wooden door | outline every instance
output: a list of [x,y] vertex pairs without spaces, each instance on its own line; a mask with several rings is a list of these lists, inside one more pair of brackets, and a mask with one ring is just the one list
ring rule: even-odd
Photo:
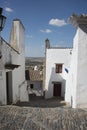
[[54,91],[53,89],[54,93],[53,91],[53,96],[57,96],[61,97],[61,83],[55,83],[54,86]]

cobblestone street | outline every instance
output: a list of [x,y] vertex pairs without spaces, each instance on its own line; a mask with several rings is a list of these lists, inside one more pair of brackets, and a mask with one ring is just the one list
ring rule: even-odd
[[[19,106],[11,105],[4,106],[0,106],[0,130],[87,130],[87,112],[85,108],[85,110],[79,109],[73,109],[66,105],[65,104],[64,102],[57,99],[46,100],[39,98],[41,99],[37,99],[35,98],[28,103],[18,103]],[[23,107],[26,106],[28,107]]]
[[11,105],[6,105],[8,106],[0,106],[0,130],[87,130],[87,112],[86,110],[78,109],[71,109],[70,107],[64,106],[58,107],[52,107],[52,109],[50,105],[50,107],[38,107],[26,106],[28,107],[21,106],[23,107]]
[[54,108],[44,108],[26,107],[8,106],[3,106],[1,107],[0,108],[0,130],[87,130],[87,112],[83,110],[79,109],[62,108],[58,107]]

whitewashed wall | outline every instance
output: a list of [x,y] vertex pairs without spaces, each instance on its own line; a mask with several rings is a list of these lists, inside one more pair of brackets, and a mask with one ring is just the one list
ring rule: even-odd
[[73,42],[74,44],[73,43],[73,48],[71,60],[69,72],[66,82],[65,98],[65,101],[70,103],[71,106],[75,107],[76,105],[76,92],[77,78],[77,66],[78,52],[78,45],[77,47],[78,39],[78,32],[77,32],[74,38]]
[[[60,82],[62,82],[62,93],[61,93],[64,98],[65,90],[65,84],[67,77],[68,74],[65,72],[65,68],[69,69],[70,62],[71,56],[70,51],[73,49],[65,48],[60,49],[62,48],[49,48],[51,49],[46,49],[46,78],[45,87],[46,91],[45,98],[49,98],[53,97],[53,83],[51,83],[55,81]],[[55,72],[55,64],[56,64],[60,63],[58,64],[62,63],[63,65],[63,73],[60,74],[56,73]]]
[[85,24],[78,26],[76,34],[74,39],[74,43],[72,57],[70,68],[70,71],[69,76],[67,82],[66,93],[65,100],[70,103],[73,108],[87,108],[87,25],[85,22]]
[[1,103],[0,104],[6,104],[7,102],[7,97],[6,93],[7,95],[6,90],[6,72],[11,71],[13,70],[9,70],[5,68],[5,64],[11,63],[11,57],[12,59],[11,54],[16,55],[17,58],[17,54],[18,55],[16,51],[15,51],[9,46],[7,42],[2,39],[2,42],[0,50],[1,49],[2,58],[1,56],[0,63],[0,101]]
[[[11,71],[12,71],[12,76],[11,80],[12,84],[12,97],[13,103],[14,103],[19,100],[26,101],[28,101],[27,87],[27,83],[23,84],[21,83],[25,82],[25,55],[24,38],[24,28],[21,22],[19,21],[21,20],[14,20],[13,22],[11,34],[10,41],[10,45],[8,44],[3,40],[2,45],[0,42],[0,50],[2,53],[2,58],[0,60],[0,104],[7,104],[7,96],[6,79],[6,72]],[[16,68],[13,70],[9,68],[10,69],[6,69],[5,66],[7,64],[21,65],[17,68]],[[20,92],[19,90],[20,87]],[[21,92],[22,94],[19,93]],[[10,84],[10,81],[9,82]]]
[[[21,85],[20,89],[22,89],[22,91],[21,98],[19,96],[19,87],[25,80],[25,54],[24,39],[24,28],[21,22],[19,21],[21,20],[14,20],[13,23],[11,35],[10,42],[10,44],[13,48],[18,50],[19,52],[18,58],[17,56],[16,58],[13,54],[12,56],[13,62],[14,64],[16,60],[17,62],[17,64],[20,65],[17,69],[14,69],[12,73],[13,81],[13,102],[15,102],[20,99],[24,99],[26,100],[24,101],[28,101],[28,96],[26,96],[27,92],[26,91],[26,95],[25,93],[25,89],[27,91],[27,86],[25,83],[24,90],[24,95],[23,92],[23,88]],[[17,61],[16,59],[17,57]],[[25,98],[23,97],[25,96]]]
[[87,108],[87,22],[86,20],[86,24],[82,25],[80,25],[80,27],[78,29],[79,36],[78,41],[78,62],[77,66],[78,64],[77,75],[78,75],[77,78],[77,90],[76,97],[77,95],[76,99],[77,103],[76,106],[78,107]]
[[[29,86],[28,90],[29,94],[34,93],[37,95],[35,96],[42,96],[43,94],[43,90],[42,86],[43,82],[41,81],[27,81],[28,83],[28,88]],[[33,84],[33,89],[30,88],[30,85]]]
[[5,70],[0,70],[0,105],[5,104],[6,104],[6,77]]
[[19,87],[19,100],[23,102],[29,101],[29,98],[27,89],[26,85],[27,87],[27,82],[26,81],[22,83]]
[[28,85],[30,86],[30,84],[33,84],[34,85],[34,89],[38,90],[42,90],[42,81],[29,81]]

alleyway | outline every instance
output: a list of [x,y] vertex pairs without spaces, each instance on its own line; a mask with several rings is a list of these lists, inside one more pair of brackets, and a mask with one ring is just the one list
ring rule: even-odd
[[[66,105],[62,102],[60,102],[61,106],[59,107],[58,108],[58,104],[53,104],[52,102],[53,102],[54,99],[47,101],[46,99],[45,103],[41,104],[40,105],[40,100],[37,104],[39,103],[39,105],[35,106],[33,106],[30,102],[30,105],[26,103],[18,104],[21,105],[23,106],[22,107],[18,106],[11,105],[9,106],[1,106],[0,109],[0,130],[87,130],[87,112],[86,110],[76,109],[72,109]],[[57,103],[58,100],[56,98],[55,102],[56,101],[55,103]],[[33,99],[32,103],[36,103],[34,101]],[[27,105],[27,107],[25,107],[22,105]],[[47,102],[48,104],[47,106],[45,105]],[[48,105],[50,104],[51,102],[51,105]]]

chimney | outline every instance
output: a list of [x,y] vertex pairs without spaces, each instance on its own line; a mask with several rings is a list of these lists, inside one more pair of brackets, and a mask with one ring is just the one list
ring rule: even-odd
[[25,30],[23,25],[19,19],[14,19],[13,21],[11,33],[10,38],[10,44],[14,49],[20,53],[23,49],[24,51],[24,30]]
[[46,39],[45,42],[45,48],[49,49],[50,48],[50,44],[49,39]]

